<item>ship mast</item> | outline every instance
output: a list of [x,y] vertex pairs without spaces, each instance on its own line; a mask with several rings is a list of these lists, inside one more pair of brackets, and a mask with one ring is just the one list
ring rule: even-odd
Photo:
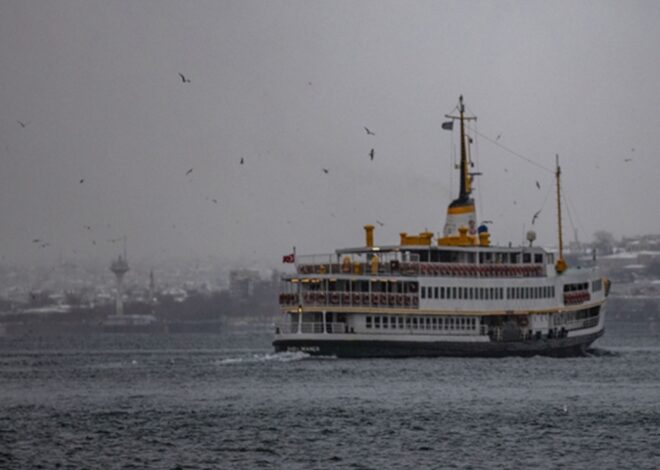
[[[460,184],[459,201],[466,201],[469,197],[471,193],[471,178],[469,174],[468,149],[467,138],[465,131],[465,120],[476,120],[476,117],[465,117],[465,107],[463,102],[463,98],[462,94],[459,98],[459,114],[458,118],[460,122],[460,150],[461,154],[460,167]],[[447,115],[446,117],[456,118],[457,117]]]
[[563,248],[562,225],[561,208],[560,183],[561,169],[559,165],[558,154],[556,156],[556,174],[557,198],[558,220],[558,231],[559,253],[558,258],[555,264],[556,271],[560,274],[567,269],[567,264],[563,256]]
[[[447,216],[443,232],[443,237],[437,240],[439,245],[469,246],[482,243],[477,233],[476,212],[474,201],[470,196],[472,192],[472,176],[479,173],[470,173],[469,169],[471,164],[469,150],[470,137],[466,134],[465,121],[477,120],[476,116],[465,116],[465,108],[462,94],[459,98],[458,115],[445,115],[445,117],[460,121],[460,147],[461,157],[459,169],[460,173],[460,188],[458,197],[449,204],[447,211]],[[453,122],[443,123],[443,129],[453,130]],[[486,236],[483,242],[484,246],[488,244]]]
[[460,167],[460,185],[459,198],[454,202],[467,202],[472,191],[471,185],[472,179],[469,170],[470,163],[468,157],[468,137],[465,131],[465,121],[474,120],[476,121],[476,116],[465,117],[465,108],[462,95],[460,95],[458,108],[459,116],[449,115],[445,115],[445,117],[453,119],[458,119],[460,123],[460,150],[461,154]]

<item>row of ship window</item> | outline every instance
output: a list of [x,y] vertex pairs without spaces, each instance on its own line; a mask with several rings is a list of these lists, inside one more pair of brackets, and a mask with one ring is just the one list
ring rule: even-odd
[[472,300],[500,300],[504,299],[505,291],[507,299],[526,299],[553,298],[555,295],[555,286],[519,287],[507,287],[506,290],[502,287],[443,287],[421,286],[421,299],[449,299]]
[[401,316],[366,316],[366,329],[395,329],[406,330],[413,329],[436,330],[475,330],[477,327],[476,318],[457,317]]

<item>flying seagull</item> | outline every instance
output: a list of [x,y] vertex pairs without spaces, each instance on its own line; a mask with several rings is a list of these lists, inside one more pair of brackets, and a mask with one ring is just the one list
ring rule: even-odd
[[217,199],[213,198],[212,201],[215,205],[216,204],[218,203]]
[[501,134],[502,133],[498,134],[495,140],[497,141],[501,138]]
[[32,243],[38,243],[42,241],[38,238],[36,238],[32,240]]
[[482,224],[491,224],[494,222],[491,220],[486,220],[482,221]]
[[242,156],[240,160],[240,165],[243,165],[244,163],[244,159]]
[[623,160],[626,162],[631,162],[632,160],[632,158],[627,158]]
[[183,83],[191,83],[190,80],[181,73],[179,71],[179,75],[182,80]]
[[384,226],[384,223],[378,220],[376,220],[376,222],[379,226],[383,227],[381,226]]
[[87,230],[91,230],[91,226],[87,225],[82,226]]
[[192,173],[193,169],[194,168],[190,168],[186,173],[186,176],[190,175]]
[[323,168],[322,171],[326,174],[330,173],[329,172],[329,170],[325,168]]
[[82,184],[84,182],[84,178],[82,178],[79,180],[79,184]]
[[374,157],[374,149],[372,148],[369,154],[370,156],[371,161],[373,161]]
[[19,120],[17,120],[17,124],[18,122],[19,124],[22,128],[24,128],[30,124],[30,121],[24,122],[23,122]]
[[533,215],[532,224],[533,226],[535,222],[535,221],[538,217],[541,211],[540,209],[539,211],[538,211]]
[[369,135],[374,135],[375,137],[375,133],[373,133],[370,129],[365,126],[363,126],[368,136]]
[[536,185],[539,190],[540,188],[540,184],[537,180],[536,182]]

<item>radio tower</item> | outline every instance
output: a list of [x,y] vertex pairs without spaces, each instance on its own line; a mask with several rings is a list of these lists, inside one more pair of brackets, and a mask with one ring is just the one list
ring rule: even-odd
[[121,254],[118,258],[111,263],[110,269],[114,274],[116,278],[116,315],[120,316],[123,315],[123,277],[129,269],[126,252],[126,235],[123,238],[123,259]]

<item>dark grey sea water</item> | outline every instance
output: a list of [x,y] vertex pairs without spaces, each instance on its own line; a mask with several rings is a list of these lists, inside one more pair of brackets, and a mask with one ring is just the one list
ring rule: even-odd
[[314,359],[294,354],[271,354],[269,333],[248,332],[219,335],[172,335],[168,336],[106,335],[79,337],[0,338],[0,468],[151,468],[155,469],[270,468],[302,469],[323,468],[499,468],[660,469],[660,342],[657,337],[620,337],[610,331],[590,357],[570,359],[547,358],[350,360]]

